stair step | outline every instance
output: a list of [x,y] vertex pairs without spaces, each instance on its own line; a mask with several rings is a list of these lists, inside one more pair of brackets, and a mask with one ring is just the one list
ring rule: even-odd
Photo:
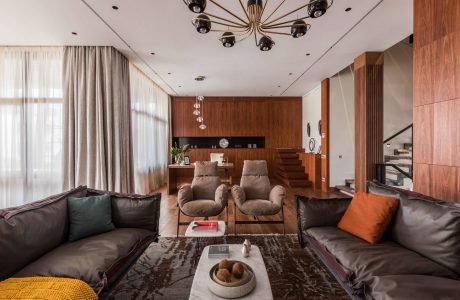
[[353,179],[346,179],[345,182],[348,186],[348,184],[352,184],[356,181]]
[[385,159],[390,159],[388,160],[395,159],[397,160],[402,159],[406,159],[411,160],[412,158],[412,156],[404,155],[384,155]]
[[412,167],[412,164],[405,163],[393,162],[388,162],[384,164],[388,164],[395,165],[401,167],[408,167],[408,168]]
[[398,155],[400,153],[411,153],[413,152],[412,149],[395,149],[394,152],[395,155]]
[[285,159],[298,159],[298,155],[295,153],[278,153],[278,158]]
[[278,159],[276,160],[278,164],[283,165],[297,165],[301,166],[301,161],[296,158],[291,158],[287,159],[285,158],[281,158],[283,159]]
[[278,153],[296,153],[296,154],[300,152],[304,152],[305,150],[306,149],[296,148],[277,148],[276,151]]
[[281,171],[288,172],[304,172],[304,168],[302,166],[298,165],[282,165],[279,167]]
[[312,182],[307,180],[289,180],[289,186],[292,187],[310,187],[312,186]]
[[355,192],[355,190],[346,186],[336,186],[336,189],[341,192],[351,196],[353,196]]
[[287,173],[279,170],[278,175],[286,179],[308,179],[308,175],[302,172],[291,172]]
[[411,143],[404,143],[403,146],[404,149],[412,150],[413,146],[413,144]]

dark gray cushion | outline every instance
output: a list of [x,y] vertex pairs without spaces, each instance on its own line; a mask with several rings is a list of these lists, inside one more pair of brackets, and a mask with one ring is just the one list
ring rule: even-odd
[[457,275],[448,269],[428,259],[413,251],[406,249],[391,241],[386,241],[374,245],[334,227],[315,227],[307,230],[307,233],[323,245],[338,261],[343,266],[353,274],[352,281],[354,288],[361,288],[366,282],[370,282],[373,276],[380,276],[398,274],[414,274],[445,277],[457,279]]
[[111,199],[109,195],[103,195],[101,196],[92,196],[80,198],[69,197],[68,200],[69,224],[69,235],[68,240],[69,242],[93,235],[103,233],[109,231],[114,230],[115,226],[112,221]]
[[460,206],[459,204],[413,198],[409,199],[403,194],[400,200],[400,206],[395,215],[392,230],[392,239],[403,246],[417,252],[446,267],[460,274]]
[[76,197],[85,197],[87,191],[86,187],[81,186],[70,191],[18,207],[8,209],[0,210],[0,280],[5,279],[47,252],[55,248],[67,240],[68,234],[68,224],[67,197],[71,196]]
[[383,185],[378,184],[368,180],[367,185],[368,193],[376,195],[387,196],[398,199],[400,198],[400,193],[397,191],[393,189],[389,188],[387,188]]
[[388,276],[379,276],[374,278],[370,284],[370,288],[366,289],[368,298],[379,300],[405,300],[409,299],[426,300],[436,300],[440,299],[445,300],[451,300],[460,299],[460,281],[437,277],[417,275],[390,275]]
[[43,256],[14,275],[14,277],[45,276],[63,277],[79,279],[84,281],[90,285],[98,294],[116,279],[114,275],[120,267],[119,262],[134,259],[133,254],[138,253],[136,249],[143,245],[143,241],[150,241],[155,235],[150,231],[142,229],[123,228],[64,244]]

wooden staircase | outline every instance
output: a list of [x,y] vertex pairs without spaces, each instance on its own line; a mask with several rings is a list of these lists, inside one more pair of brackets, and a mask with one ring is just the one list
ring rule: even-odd
[[300,152],[304,152],[304,149],[292,148],[277,148],[276,151],[277,173],[277,178],[281,181],[287,186],[291,188],[298,187],[312,187],[312,182],[308,180],[308,177],[305,171],[298,154]]

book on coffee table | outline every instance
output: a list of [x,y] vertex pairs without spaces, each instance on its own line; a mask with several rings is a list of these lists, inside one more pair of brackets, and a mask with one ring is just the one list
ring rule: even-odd
[[208,254],[208,258],[228,258],[229,256],[229,245],[210,245],[209,248]]
[[218,222],[216,221],[195,221],[192,227],[192,230],[195,231],[218,231]]

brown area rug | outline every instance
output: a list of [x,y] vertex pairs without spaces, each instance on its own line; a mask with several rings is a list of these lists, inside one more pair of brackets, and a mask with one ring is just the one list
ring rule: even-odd
[[[177,299],[188,299],[193,279],[194,273],[200,257],[202,249],[207,245],[214,244],[216,240],[203,238],[199,240],[191,238],[180,237],[178,238],[160,238],[159,243],[152,243],[144,253],[107,297],[107,299],[166,299],[170,300]],[[350,299],[345,291],[310,249],[301,249],[295,235],[268,235],[244,236],[229,236],[219,239],[216,243],[242,243],[246,237],[261,250],[269,276],[274,299]]]

